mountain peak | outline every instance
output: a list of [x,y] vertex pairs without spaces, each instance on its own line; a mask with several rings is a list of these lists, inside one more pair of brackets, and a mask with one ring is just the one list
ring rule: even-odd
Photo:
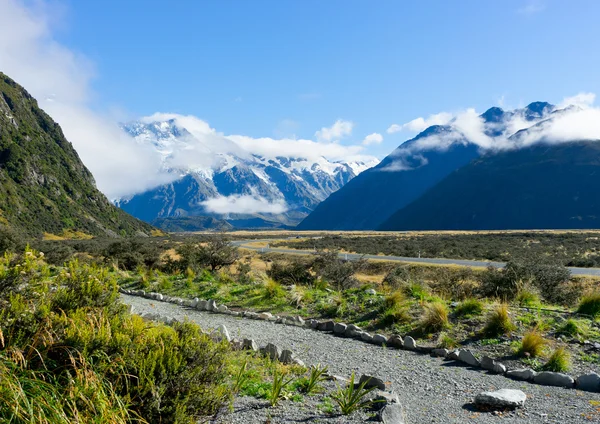
[[530,121],[543,118],[547,114],[552,112],[555,108],[555,106],[547,102],[543,102],[537,101],[538,102],[533,102],[528,105],[524,108],[525,114],[525,118]]
[[484,120],[487,123],[497,123],[502,122],[503,118],[504,120],[505,113],[503,109],[499,107],[491,107],[485,112],[481,115],[480,115]]

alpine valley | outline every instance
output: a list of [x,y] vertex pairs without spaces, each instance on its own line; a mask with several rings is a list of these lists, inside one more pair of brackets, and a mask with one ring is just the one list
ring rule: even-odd
[[[261,155],[241,146],[235,140],[235,136],[226,137],[205,126],[198,126],[198,120],[191,122],[187,117],[169,116],[163,119],[156,116],[121,125],[122,129],[135,138],[138,143],[152,147],[162,158],[164,168],[174,177],[171,182],[141,193],[114,201],[118,206],[135,217],[165,229],[180,228],[181,218],[186,218],[184,227],[186,231],[232,227],[239,228],[286,228],[293,227],[314,210],[317,205],[365,170],[377,164],[375,157],[362,157],[353,162],[332,161],[322,157],[290,157]],[[210,217],[214,219],[188,219],[193,217]]]

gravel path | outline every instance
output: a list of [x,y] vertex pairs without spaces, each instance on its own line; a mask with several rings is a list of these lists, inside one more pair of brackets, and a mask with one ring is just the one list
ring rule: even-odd
[[[124,302],[133,306],[133,312],[138,314],[153,313],[169,318],[183,319],[187,318],[208,329],[224,324],[233,338],[253,338],[261,345],[271,342],[283,348],[289,348],[306,363],[327,365],[333,374],[349,377],[353,370],[359,375],[365,373],[383,378],[399,396],[401,403],[405,406],[407,424],[434,423],[554,423],[567,424],[600,422],[600,412],[598,405],[600,394],[530,384],[511,380],[501,376],[488,374],[480,370],[468,369],[440,359],[408,351],[384,348],[326,334],[308,329],[255,320],[249,320],[225,315],[182,308],[175,305],[127,295],[122,295]],[[522,390],[529,396],[524,409],[500,415],[475,412],[469,406],[478,392],[510,387]],[[257,417],[247,421],[227,420],[221,422],[263,422],[271,416],[271,422],[298,422],[297,418],[290,420],[285,419],[289,414],[277,414],[272,411],[252,416]],[[308,422],[325,422],[320,418]],[[237,402],[234,408],[245,408]],[[338,422],[363,422],[343,420]]]

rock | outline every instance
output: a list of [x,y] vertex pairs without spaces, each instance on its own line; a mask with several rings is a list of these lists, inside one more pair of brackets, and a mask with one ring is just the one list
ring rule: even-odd
[[319,322],[317,320],[313,319],[312,318],[309,322],[311,328],[316,329],[318,328],[319,324]]
[[523,407],[527,398],[525,393],[520,390],[508,389],[501,389],[496,391],[483,392],[477,395],[475,399],[475,404],[479,406],[498,408],[500,409],[505,408],[512,408]]
[[353,338],[359,336],[362,330],[357,326],[353,324],[349,324],[346,328],[344,335],[347,337]]
[[447,356],[448,359],[455,360],[459,360],[460,349],[456,349],[451,351],[450,351]]
[[347,325],[343,323],[335,323],[333,332],[338,335],[344,335],[347,328]]
[[387,404],[396,403],[400,403],[399,398],[397,394],[391,392],[379,390],[375,390],[373,393],[373,399],[378,403],[374,405],[377,407],[377,404],[384,406]]
[[461,349],[459,353],[459,361],[463,362],[469,365],[476,367],[478,367],[480,364],[479,360],[473,355],[471,351],[465,349]]
[[546,371],[538,373],[533,380],[536,384],[551,386],[572,388],[575,382],[574,382],[573,378],[565,374],[556,372],[551,372]]
[[243,349],[243,341],[237,339],[233,339],[231,342],[231,346],[234,351],[238,351]]
[[372,339],[372,343],[379,345],[387,345],[388,340],[384,335],[380,334],[375,334]]
[[271,343],[269,343],[264,347],[264,351],[266,355],[270,357],[270,359],[274,361],[279,359],[281,355],[281,349],[275,345]]
[[243,314],[243,316],[249,319],[256,319],[258,318],[258,314],[254,312],[248,311],[244,311]]
[[207,306],[206,310],[210,311],[214,311],[217,307],[217,305],[215,301],[213,300],[208,300],[207,305]]
[[321,331],[330,331],[330,332],[334,331],[335,324],[334,321],[330,320],[328,321],[320,322],[318,326],[318,330]]
[[240,316],[240,313],[236,311],[229,311],[229,313],[231,316],[238,317]]
[[506,367],[502,364],[498,362],[487,356],[484,356],[481,360],[480,364],[482,368],[483,368],[497,374],[504,374],[506,371]]
[[295,325],[299,326],[303,326],[305,325],[305,321],[302,317],[298,316],[295,316],[294,319]]
[[244,339],[242,343],[242,348],[245,350],[249,350],[258,351],[258,346],[256,342],[252,339]]
[[279,357],[279,361],[285,364],[287,364],[291,363],[294,356],[291,350],[286,349],[282,351]]
[[192,308],[196,308],[199,302],[199,299],[198,298],[194,298],[191,303],[190,306]]
[[506,376],[513,379],[523,381],[533,381],[533,380],[537,374],[538,373],[531,369],[526,368],[528,369],[520,369],[510,370],[506,372]]
[[159,293],[155,293],[154,299],[158,301],[163,301],[164,297],[163,295]]
[[306,366],[303,361],[296,357],[293,357],[292,359],[292,363],[295,365],[300,366],[306,368]]
[[431,353],[431,355],[437,357],[441,357],[445,358],[448,356],[449,352],[447,349],[433,349]]
[[579,376],[576,380],[576,389],[580,390],[592,392],[600,392],[600,375],[596,373],[592,372],[587,374]]
[[384,381],[382,379],[368,375],[364,374],[360,376],[359,384],[366,382],[364,387],[367,388],[375,387],[381,390],[385,390],[386,388]]
[[264,320],[268,320],[274,316],[271,313],[267,312],[263,312],[258,314],[258,319]]
[[378,417],[380,421],[386,424],[405,424],[405,414],[401,404],[397,403],[391,403],[386,405],[378,412]]
[[211,335],[215,338],[220,341],[224,339],[228,341],[229,343],[231,340],[231,338],[227,329],[225,326],[221,324]]
[[404,341],[404,348],[411,350],[416,350],[417,348],[417,344],[415,340],[410,336],[405,336]]
[[361,339],[366,342],[371,343],[374,337],[367,332],[362,332],[361,335]]
[[219,305],[217,308],[217,312],[222,313],[228,312],[227,311],[228,309],[226,305]]
[[405,346],[401,337],[397,335],[392,335],[388,340],[387,345],[396,348],[402,348]]
[[365,293],[369,295],[375,295],[377,294],[376,290],[371,288],[372,289],[369,289],[365,290]]

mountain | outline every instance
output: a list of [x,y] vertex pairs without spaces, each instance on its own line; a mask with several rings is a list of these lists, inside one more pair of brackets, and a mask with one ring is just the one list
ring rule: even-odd
[[190,217],[172,217],[155,219],[151,224],[156,227],[167,232],[188,232],[212,230],[224,231],[233,229],[233,226],[226,221],[217,219],[213,217],[195,216]]
[[106,236],[148,234],[153,228],[112,205],[104,195],[97,189],[92,175],[81,161],[73,147],[66,139],[59,125],[38,107],[37,101],[21,86],[4,74],[0,72],[0,225],[30,236],[42,236],[44,232],[58,235],[68,232],[81,232],[89,235]]
[[158,218],[176,217],[209,216],[225,220],[237,227],[293,227],[312,211],[318,204],[376,162],[332,162],[322,157],[310,159],[303,157],[268,157],[248,152],[229,139],[213,132],[207,128],[191,131],[176,119],[138,121],[123,125],[122,128],[140,143],[156,150],[163,160],[164,168],[174,176],[174,181],[127,198],[116,200],[116,204],[125,211],[147,222],[152,222]]
[[557,144],[538,143],[532,146],[495,153],[490,153],[453,172],[438,184],[412,203],[396,212],[380,226],[380,230],[455,230],[516,229],[581,229],[600,228],[600,141],[582,141]]
[[[463,124],[455,119],[446,125],[431,126],[412,139],[405,142],[376,166],[362,173],[324,201],[306,218],[296,228],[300,230],[373,230],[378,228],[394,213],[414,201],[454,171],[464,166],[482,154],[482,142],[469,139],[472,132],[465,129]],[[480,136],[493,147],[494,142],[507,139],[517,130],[538,124],[554,113],[556,109],[553,105],[543,102],[535,102],[522,109],[507,111],[495,107],[474,118],[482,125],[483,130]]]

